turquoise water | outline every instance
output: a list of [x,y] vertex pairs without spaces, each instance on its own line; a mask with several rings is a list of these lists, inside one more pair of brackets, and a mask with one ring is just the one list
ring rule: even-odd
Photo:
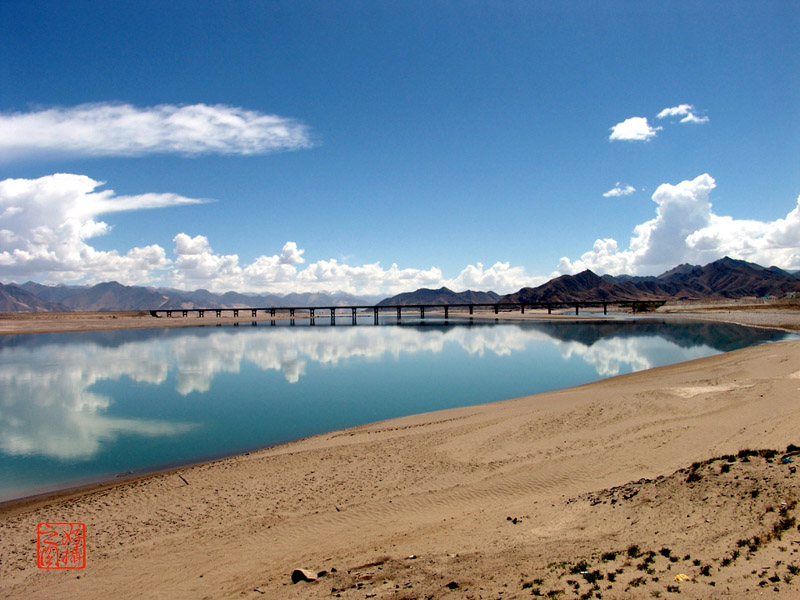
[[397,416],[487,402],[568,387],[611,376],[786,338],[786,334],[724,324],[663,322],[648,319],[613,322],[504,322],[481,324],[436,321],[371,324],[371,315],[364,323],[328,325],[329,319],[318,319],[314,328],[298,320],[298,325],[178,328],[0,336],[0,501],[34,493],[247,451],[333,430]]

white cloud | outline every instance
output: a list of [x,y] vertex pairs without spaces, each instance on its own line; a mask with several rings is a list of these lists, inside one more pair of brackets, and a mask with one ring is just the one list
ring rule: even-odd
[[433,266],[427,269],[401,268],[394,264],[386,269],[377,263],[354,266],[330,259],[305,264],[304,251],[293,241],[286,241],[277,254],[259,256],[248,263],[242,263],[238,254],[217,254],[206,236],[181,232],[174,236],[173,258],[158,243],[134,248],[124,253],[115,250],[101,251],[90,245],[91,239],[111,233],[111,226],[97,217],[107,213],[201,203],[205,201],[172,194],[145,194],[119,197],[111,190],[96,191],[103,184],[84,175],[56,174],[35,179],[7,179],[0,182],[0,267],[4,278],[20,281],[27,279],[88,284],[111,280],[130,285],[168,285],[183,289],[207,288],[214,291],[273,292],[343,291],[355,294],[390,295],[419,288],[448,286],[459,291],[466,289],[493,289],[498,292],[511,292],[542,281],[526,275],[523,268],[499,262],[487,269],[481,263],[466,266],[454,279],[446,279],[440,269]]
[[308,129],[304,124],[288,118],[230,106],[197,104],[184,106],[164,105],[140,108],[127,104],[96,103],[67,107],[56,107],[33,112],[0,114],[0,158],[8,159],[45,154],[96,156],[136,156],[154,153],[177,153],[183,155],[194,155],[207,153],[249,155],[307,148],[312,145]]
[[533,287],[546,283],[547,277],[533,277],[526,274],[523,267],[512,267],[509,262],[498,262],[486,270],[481,262],[476,265],[469,265],[462,270],[457,277],[444,282],[445,286],[456,291],[474,290],[493,291],[500,293],[508,293],[515,292],[524,287]]
[[658,119],[662,119],[670,117],[682,117],[680,120],[681,123],[704,123],[710,121],[707,116],[700,117],[696,115],[694,106],[689,104],[682,104],[678,106],[666,108],[659,112],[657,116]]
[[296,242],[286,242],[282,249],[279,261],[282,264],[290,265],[301,264],[305,262],[302,256],[304,250],[297,248]]
[[772,265],[791,270],[800,269],[800,202],[783,218],[767,222],[737,219],[714,214],[709,196],[717,183],[709,174],[703,174],[692,180],[683,181],[677,185],[661,184],[651,198],[656,205],[656,217],[636,226],[627,249],[621,250],[616,240],[610,238],[598,239],[591,250],[586,252],[577,260],[562,258],[554,275],[576,273],[588,268],[599,273],[656,275],[681,263],[704,264],[728,256],[768,266]]
[[8,179],[0,181],[0,265],[4,274],[22,278],[46,274],[50,281],[71,281],[81,279],[92,282],[116,279],[129,283],[143,283],[152,278],[153,272],[169,266],[165,251],[158,245],[134,248],[123,255],[116,251],[99,251],[88,244],[86,240],[109,233],[111,226],[95,218],[105,213],[201,203],[205,201],[172,194],[148,194],[129,196],[116,196],[112,190],[95,191],[102,183],[83,175],[55,174],[35,179]]
[[661,127],[653,127],[648,124],[647,118],[643,117],[631,117],[617,124],[611,128],[611,132],[609,139],[613,141],[617,140],[630,141],[647,141],[656,136],[658,131],[662,129]]
[[616,197],[627,196],[636,192],[636,188],[630,185],[621,185],[621,183],[617,182],[614,188],[604,193],[603,192],[603,197]]

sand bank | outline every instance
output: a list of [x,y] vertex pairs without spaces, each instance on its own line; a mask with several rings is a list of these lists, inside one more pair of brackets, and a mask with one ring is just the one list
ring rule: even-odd
[[[800,342],[782,342],[619,377],[573,389],[490,404],[408,417],[332,433],[249,454],[152,476],[83,494],[45,499],[0,508],[0,595],[16,598],[505,598],[556,597],[649,598],[681,593],[683,598],[770,596],[795,599],[800,593],[800,533],[797,529],[800,476],[778,456],[693,463],[754,448],[779,448],[800,441]],[[87,566],[81,571],[36,569],[36,525],[40,522],[81,522],[87,525]],[[296,568],[328,573],[313,582],[291,583]]]

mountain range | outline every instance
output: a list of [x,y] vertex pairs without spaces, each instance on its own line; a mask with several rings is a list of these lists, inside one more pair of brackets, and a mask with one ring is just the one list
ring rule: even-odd
[[766,268],[756,264],[726,257],[704,266],[680,265],[656,277],[614,276],[607,275],[599,276],[589,270],[573,275],[561,276],[535,288],[524,288],[515,293],[503,297],[499,302],[518,303],[562,302],[571,301],[670,300],[731,299],[747,297],[784,297],[790,293],[800,291],[800,280],[793,274],[775,267]]
[[732,299],[746,297],[783,297],[800,291],[800,280],[797,275],[775,267],[766,268],[756,264],[726,257],[704,266],[682,264],[656,277],[598,275],[589,270],[553,279],[542,285],[502,296],[494,292],[471,291],[455,292],[445,287],[434,290],[425,288],[383,299],[379,296],[356,296],[344,293],[294,293],[286,295],[264,294],[245,294],[232,291],[220,294],[201,289],[193,291],[123,285],[116,282],[107,282],[91,286],[48,286],[30,281],[23,284],[0,284],[0,312],[45,312],[256,307],[305,307],[370,305],[395,306],[426,304],[458,304],[531,303],[587,301]]
[[255,307],[330,306],[373,305],[383,296],[357,296],[341,292],[333,293],[294,293],[285,295],[263,294],[245,294],[232,291],[220,294],[201,289],[192,291],[185,291],[168,288],[153,288],[137,286],[126,286],[114,281],[101,283],[93,286],[69,286],[65,285],[49,286],[30,281],[20,285],[10,284],[0,284],[0,312],[53,312],[170,309]]

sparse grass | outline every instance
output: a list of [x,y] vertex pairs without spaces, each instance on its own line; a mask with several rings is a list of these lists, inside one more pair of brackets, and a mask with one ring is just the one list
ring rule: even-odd
[[601,555],[601,561],[606,562],[610,562],[616,559],[616,558],[619,553],[620,552],[614,551],[610,551],[612,552],[606,552]]
[[605,578],[604,574],[597,570],[596,570],[582,574],[585,580],[590,583],[595,583]]
[[579,574],[589,569],[589,565],[586,560],[581,560],[570,568],[570,574]]
[[629,587],[638,587],[647,583],[645,578],[643,577],[638,577],[634,579],[633,579],[628,583]]

